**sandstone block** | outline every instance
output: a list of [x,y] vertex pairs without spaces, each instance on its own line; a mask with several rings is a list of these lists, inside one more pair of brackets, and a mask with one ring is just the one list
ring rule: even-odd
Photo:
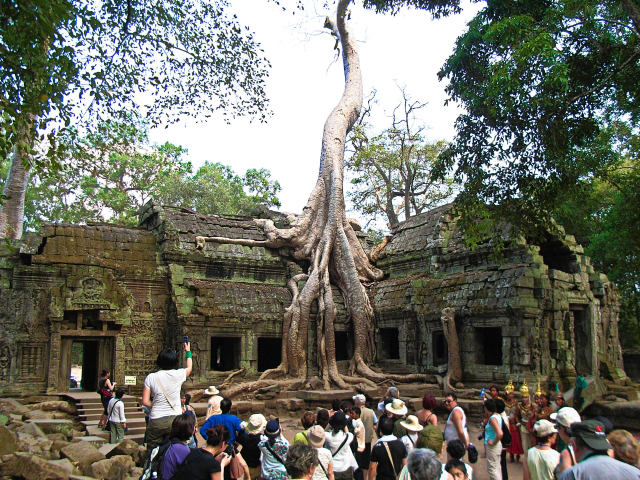
[[84,473],[99,479],[110,480],[124,480],[135,466],[130,456],[121,455],[107,459],[101,460],[92,464],[84,469]]
[[140,451],[140,445],[135,441],[130,439],[126,439],[118,444],[106,454],[106,458],[111,458],[118,455],[128,455],[132,457],[133,461],[137,464],[139,463],[141,455],[144,455],[146,451],[144,448]]
[[69,474],[57,464],[34,455],[30,453],[18,452],[11,455],[2,456],[2,462],[0,462],[0,475],[8,477],[18,477],[27,480],[68,480]]
[[0,455],[4,455],[13,453],[17,451],[18,447],[16,439],[16,435],[8,429],[5,425],[0,425]]
[[17,401],[13,399],[9,398],[0,398],[0,412],[7,414],[12,414],[19,415],[21,418],[25,413],[29,412],[29,408],[28,408]]
[[45,437],[37,437],[21,432],[17,433],[19,447],[20,445],[20,450],[29,452],[35,455],[39,455],[48,458],[53,442]]
[[68,460],[70,459],[63,458],[65,459],[55,460],[50,460],[49,463],[56,466],[62,471],[66,474],[69,475],[73,474],[75,472],[75,468],[73,464]]
[[65,401],[46,401],[33,405],[32,408],[41,410],[46,411],[59,411],[71,414],[75,413],[75,409],[69,402]]
[[60,452],[64,457],[69,459],[73,462],[77,464],[82,468],[93,463],[104,459],[105,457],[95,446],[90,443],[84,442],[78,442],[76,443],[72,443],[61,449]]
[[301,399],[293,398],[285,398],[276,400],[279,409],[286,410],[291,412],[300,411],[305,409],[305,401]]

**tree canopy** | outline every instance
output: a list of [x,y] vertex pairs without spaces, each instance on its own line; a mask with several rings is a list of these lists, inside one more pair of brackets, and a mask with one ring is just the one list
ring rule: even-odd
[[[149,144],[145,123],[133,120],[129,122],[103,122],[80,139],[72,134],[60,138],[61,152],[65,152],[56,168],[35,172],[28,188],[25,209],[25,222],[27,227],[36,228],[44,222],[63,222],[72,223],[105,222],[133,225],[138,224],[138,210],[149,201],[196,210],[200,213],[231,214],[247,215],[253,213],[261,204],[268,207],[279,206],[277,195],[280,189],[279,182],[271,180],[269,171],[265,169],[249,169],[243,177],[238,175],[229,167],[219,163],[205,162],[195,173],[190,162],[184,160],[185,148],[167,143],[157,146]],[[9,166],[4,161],[4,170]]]
[[415,112],[427,105],[413,99],[402,89],[402,102],[395,107],[391,120],[391,126],[376,134],[372,134],[370,125],[366,122],[374,103],[373,95],[348,139],[354,152],[346,160],[345,166],[352,176],[351,183],[355,188],[349,192],[349,196],[356,210],[374,220],[380,215],[384,217],[389,228],[394,229],[400,222],[444,203],[452,199],[453,185],[450,179],[443,181],[432,176],[431,171],[436,160],[447,144],[443,140],[433,143],[426,142],[422,135],[423,127],[416,124]]
[[[617,283],[622,292],[623,318],[634,318],[637,332],[640,309],[640,237],[638,233],[640,202],[638,193],[640,167],[638,122],[640,116],[640,8],[634,0],[603,1],[507,1],[489,0],[458,40],[454,51],[440,71],[439,77],[449,81],[446,88],[451,100],[460,103],[466,111],[456,121],[457,137],[439,158],[435,171],[440,177],[452,173],[465,186],[457,200],[469,238],[476,242],[488,234],[496,219],[509,221],[520,232],[533,237],[554,229],[554,218],[566,225],[569,233],[575,232],[597,265]],[[368,0],[364,3],[385,12],[394,12],[403,5],[426,9],[437,15],[458,12],[459,1],[415,0]]]
[[0,118],[0,157],[12,154],[12,163],[5,186],[5,204],[0,206],[0,235],[19,238],[27,169],[34,165],[47,169],[56,163],[58,148],[56,133],[70,125],[75,128],[66,134],[103,121],[122,118],[122,112],[139,112],[152,123],[175,121],[185,116],[197,116],[200,120],[217,113],[229,119],[239,114],[263,119],[267,111],[265,84],[269,64],[251,33],[232,15],[226,14],[229,3],[225,0],[210,2],[202,0],[141,0],[136,2],[112,0],[97,2],[85,0],[8,0],[0,3],[0,89],[3,95],[2,114]]

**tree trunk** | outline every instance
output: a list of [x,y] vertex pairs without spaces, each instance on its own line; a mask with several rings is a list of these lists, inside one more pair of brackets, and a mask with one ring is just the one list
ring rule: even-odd
[[8,174],[3,189],[3,194],[4,198],[0,207],[0,238],[15,239],[20,239],[23,231],[24,206],[28,177],[28,155],[24,152],[28,149],[24,146],[30,146],[30,135],[25,133],[17,141],[12,152]]
[[[354,43],[345,27],[346,8],[350,0],[339,0],[335,22],[327,20],[326,24],[338,38],[341,45],[345,77],[345,87],[342,97],[325,122],[323,136],[318,180],[302,213],[289,229],[277,229],[271,220],[255,219],[265,231],[267,240],[261,241],[215,237],[197,237],[197,245],[201,248],[209,241],[275,248],[286,246],[290,248],[295,259],[310,261],[308,273],[294,277],[288,284],[294,298],[286,311],[283,326],[282,364],[277,368],[263,373],[261,379],[277,374],[303,378],[307,375],[307,343],[311,306],[317,299],[317,361],[321,377],[326,389],[332,384],[342,388],[373,386],[373,381],[392,379],[400,381],[425,380],[425,375],[394,376],[376,373],[368,366],[375,360],[375,348],[373,330],[373,310],[362,282],[371,282],[382,278],[382,272],[370,264],[369,260],[346,217],[343,186],[344,152],[346,137],[359,115],[362,104],[362,86],[359,62]],[[332,285],[338,288],[344,299],[346,310],[354,330],[354,351],[347,376],[338,371],[335,347],[335,322],[337,311],[333,295]],[[297,283],[306,280],[299,292]]]
[[462,365],[458,338],[455,321],[455,309],[447,307],[442,310],[441,319],[445,337],[448,345],[448,371],[447,375],[449,383],[453,385],[462,380]]

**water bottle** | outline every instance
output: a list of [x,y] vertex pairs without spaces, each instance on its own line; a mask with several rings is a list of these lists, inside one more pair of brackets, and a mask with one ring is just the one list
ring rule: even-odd
[[484,399],[485,395],[485,389],[484,385],[481,389],[480,396],[479,394],[480,399]]

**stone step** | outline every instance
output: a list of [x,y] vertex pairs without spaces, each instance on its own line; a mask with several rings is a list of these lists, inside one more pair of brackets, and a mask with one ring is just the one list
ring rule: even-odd
[[[94,414],[88,415],[79,414],[78,419],[82,421],[99,421],[100,417],[101,417],[102,413],[98,414]],[[126,418],[131,420],[136,419],[140,419],[144,420],[145,415],[142,412],[136,411],[131,412],[125,411]]]
[[[146,427],[146,424],[144,418],[139,418],[137,419],[127,419],[127,426],[130,428],[142,426],[142,427]],[[99,422],[99,420],[84,420],[79,422],[86,427],[93,426],[97,426]]]
[[[144,434],[145,428],[130,428],[125,434],[125,439],[130,439],[135,441],[140,444],[142,444],[144,438]],[[96,426],[88,426],[87,431],[88,435],[93,436],[100,437],[104,439],[108,442],[110,438],[110,432],[100,429]]]

